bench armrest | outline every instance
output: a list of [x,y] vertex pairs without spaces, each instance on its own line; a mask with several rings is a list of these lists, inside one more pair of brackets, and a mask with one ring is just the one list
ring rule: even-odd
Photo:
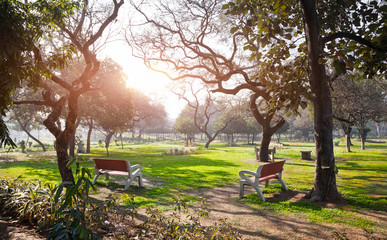
[[[132,172],[132,174],[135,174],[141,172],[141,171],[143,168],[143,166],[139,164],[134,164],[136,165],[131,165],[130,169]],[[135,170],[136,169],[138,170]]]
[[246,180],[248,177],[247,178],[246,174],[248,175],[252,175],[257,178],[261,177],[260,176],[260,174],[259,174],[256,172],[255,172],[248,170],[241,170],[239,173],[239,175],[241,178]]

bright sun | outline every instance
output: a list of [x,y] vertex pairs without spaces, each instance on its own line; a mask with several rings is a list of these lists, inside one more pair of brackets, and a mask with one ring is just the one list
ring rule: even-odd
[[119,43],[111,44],[104,51],[104,55],[111,58],[122,66],[124,72],[127,76],[127,87],[136,89],[144,93],[153,99],[163,103],[170,118],[176,118],[179,113],[185,105],[185,103],[172,93],[168,88],[168,86],[171,81],[164,74],[153,71],[147,68],[140,59],[134,58],[131,54],[129,47]]

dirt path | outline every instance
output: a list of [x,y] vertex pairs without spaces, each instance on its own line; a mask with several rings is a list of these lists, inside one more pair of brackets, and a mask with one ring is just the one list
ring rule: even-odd
[[[232,185],[198,192],[196,193],[207,197],[208,207],[211,209],[210,218],[204,221],[205,224],[210,224],[221,218],[227,218],[230,223],[242,234],[242,239],[274,239],[278,240],[283,239],[335,239],[334,232],[338,231],[342,233],[346,233],[347,239],[368,239],[361,228],[354,229],[347,226],[324,223],[315,224],[306,219],[290,215],[265,215],[245,205],[242,201],[238,199],[239,195],[239,185]],[[305,193],[301,192],[286,191],[271,197],[267,197],[268,200],[273,197],[279,199],[285,199],[292,202],[301,201]],[[379,213],[374,212],[369,214],[368,218],[387,223],[387,217]],[[374,237],[377,239],[387,239],[387,236],[377,232]]]
[[3,240],[41,240],[46,239],[41,236],[41,235],[37,233],[36,229],[30,228],[29,227],[18,224],[14,221],[8,218],[0,218],[0,239]]
[[[316,223],[310,222],[306,217],[298,217],[290,214],[286,215],[266,214],[253,209],[245,204],[239,197],[239,185],[232,185],[211,189],[202,189],[194,191],[190,194],[204,196],[207,201],[207,206],[210,211],[210,217],[201,219],[202,225],[213,225],[221,219],[227,218],[227,222],[237,229],[243,240],[270,239],[278,240],[299,239],[335,239],[334,235],[335,231],[345,234],[348,239],[368,239],[362,228],[352,228],[346,225],[341,225],[329,223]],[[283,200],[294,202],[303,201],[304,192],[286,191],[275,195],[265,194],[268,200],[272,199]],[[379,223],[379,225],[387,224],[387,217],[379,212],[369,211],[365,213],[359,213],[362,217],[367,218]],[[94,197],[101,199],[113,192],[106,188],[100,188],[99,194]],[[386,233],[374,233],[372,236],[376,239],[387,239]],[[138,223],[142,221],[146,218],[144,209],[139,209],[139,213],[141,219]],[[144,180],[144,184],[146,188],[152,188],[151,181]],[[254,189],[246,187],[246,193],[251,193]],[[337,205],[325,205],[325,207],[337,207]],[[123,180],[120,184],[124,184]]]
[[[242,234],[242,239],[328,239],[332,233],[328,228],[317,225],[300,218],[293,218],[289,216],[284,216],[262,215],[243,204],[241,200],[238,200],[239,192],[239,185],[233,185],[212,189],[201,193],[207,198],[208,205],[211,210],[210,218],[204,221],[210,223],[220,218],[227,218],[230,223]],[[294,199],[299,199],[305,194],[299,193],[288,194],[288,196],[294,195]]]

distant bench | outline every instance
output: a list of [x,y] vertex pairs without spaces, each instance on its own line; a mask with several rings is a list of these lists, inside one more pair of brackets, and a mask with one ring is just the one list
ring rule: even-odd
[[[273,161],[274,163],[275,156],[274,156],[276,152],[276,148],[275,147],[273,148],[269,148],[268,151],[268,156],[269,160]],[[260,160],[260,154],[259,156],[260,148],[254,147],[254,150],[256,155],[256,159],[259,160]]]
[[125,160],[113,159],[104,159],[97,158],[93,159],[95,166],[96,174],[93,180],[92,184],[95,184],[99,175],[106,175],[106,180],[109,180],[109,175],[126,176],[128,177],[124,190],[128,190],[130,185],[135,178],[138,177],[138,183],[141,188],[143,186],[142,179],[142,173],[141,171],[143,167],[139,164],[134,165],[130,165],[129,161]]
[[305,151],[301,150],[300,153],[301,151],[301,159],[305,160],[309,160],[313,159],[311,157],[311,151]]
[[[243,170],[239,172],[239,176],[243,179],[240,182],[240,198],[243,198],[244,192],[244,185],[251,185],[256,191],[259,197],[262,201],[266,201],[261,190],[259,187],[259,182],[266,182],[266,187],[268,187],[269,180],[273,179],[277,179],[281,184],[283,190],[287,190],[286,184],[282,179],[282,174],[283,168],[285,161],[280,161],[278,162],[268,163],[259,166],[256,172],[251,171],[247,170]],[[252,178],[245,175],[252,175]]]

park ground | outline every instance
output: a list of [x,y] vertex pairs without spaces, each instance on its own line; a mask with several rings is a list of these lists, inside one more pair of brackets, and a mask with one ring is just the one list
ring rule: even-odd
[[[118,146],[112,148],[110,158],[128,159],[134,164],[139,163],[144,166],[145,188],[139,188],[133,184],[127,192],[123,191],[124,179],[112,177],[108,182],[101,177],[97,182],[97,191],[92,194],[96,200],[103,201],[112,193],[120,197],[122,206],[128,205],[128,198],[133,197],[138,213],[135,223],[140,225],[147,217],[144,206],[155,205],[167,215],[174,212],[172,196],[178,196],[186,201],[193,209],[197,208],[199,198],[204,196],[207,202],[206,206],[210,211],[209,217],[201,219],[202,225],[213,225],[224,219],[241,234],[241,239],[387,239],[387,146],[386,142],[374,143],[367,143],[367,149],[362,151],[358,148],[360,143],[355,141],[352,153],[346,153],[344,147],[339,146],[334,149],[338,167],[337,184],[344,200],[336,203],[310,203],[302,197],[312,187],[314,176],[314,161],[300,160],[300,150],[311,150],[314,154],[313,143],[286,143],[277,151],[276,160],[286,159],[284,178],[289,190],[283,193],[278,185],[274,180],[264,192],[267,202],[261,202],[251,188],[248,188],[246,198],[239,199],[238,171],[244,169],[254,170],[260,163],[256,162],[253,146],[247,145],[228,147],[221,144],[215,144],[208,150],[203,149],[201,145],[196,146],[197,154],[174,156],[164,154],[171,148],[180,148],[178,143],[127,144],[123,150]],[[54,152],[29,152],[24,154],[17,152],[0,154],[0,173],[2,177],[16,177],[22,174],[22,179],[28,181],[40,180],[48,182],[59,183],[59,175],[56,168]],[[39,235],[32,229],[27,226],[18,225],[10,218],[0,218],[1,237],[11,239],[39,239]],[[104,157],[104,149],[95,146],[87,157]],[[93,169],[91,160],[83,164],[91,170]]]

